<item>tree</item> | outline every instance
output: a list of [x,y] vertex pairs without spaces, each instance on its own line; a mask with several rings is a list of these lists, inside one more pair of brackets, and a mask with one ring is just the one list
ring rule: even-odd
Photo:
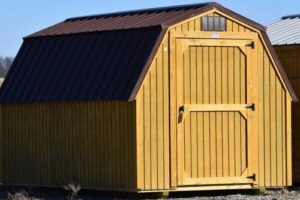
[[5,77],[12,64],[14,60],[14,57],[4,57],[0,56],[0,77]]

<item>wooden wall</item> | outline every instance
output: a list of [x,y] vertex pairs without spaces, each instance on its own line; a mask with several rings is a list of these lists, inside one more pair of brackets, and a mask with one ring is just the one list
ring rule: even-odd
[[[258,181],[256,182],[259,186],[272,187],[279,187],[287,185],[291,185],[291,172],[289,158],[292,154],[288,151],[290,142],[288,132],[290,130],[288,126],[287,118],[290,112],[287,108],[290,103],[290,98],[284,86],[283,86],[275,67],[262,41],[263,40],[257,40],[257,63],[258,69],[258,107],[257,105],[258,130],[255,137],[258,142],[254,164],[255,164],[254,168],[258,176]],[[174,27],[170,32],[178,31],[189,32],[200,31],[201,25],[201,17],[199,17]],[[256,32],[243,24],[228,18],[227,19],[227,32],[238,32],[243,33]],[[219,15],[218,13],[209,13],[208,16]]]
[[[275,46],[275,48],[282,64],[293,87],[298,97],[300,96],[300,69],[299,71],[300,65],[300,45],[285,45],[283,46]],[[300,103],[296,102],[292,104],[292,128],[293,132],[292,136],[293,158],[293,183],[300,183],[300,150],[299,146],[300,142]]]
[[[270,57],[261,40],[257,39],[257,51],[256,60],[252,63],[258,67],[257,86],[257,98],[258,102],[256,115],[257,125],[253,143],[255,152],[253,160],[253,168],[257,175],[256,185],[262,187],[283,187],[291,184],[290,137],[290,128],[289,119],[291,99],[282,82]],[[153,62],[150,67],[136,98],[137,122],[137,185],[140,190],[148,190],[167,189],[171,188],[170,184],[171,178],[170,160],[172,155],[170,153],[171,140],[169,130],[169,71],[167,55],[168,39],[168,34],[161,45]],[[200,34],[201,21],[199,16],[170,28],[169,34],[176,32],[196,32]],[[235,32],[246,33],[255,32],[255,30],[235,21],[232,19],[228,19],[227,24],[227,32]],[[215,13],[207,15],[217,15]]]
[[[172,31],[201,31],[201,26],[202,22],[201,19],[202,15],[191,20],[189,20],[183,23],[181,23],[175,26],[170,30]],[[236,22],[230,19],[227,19],[226,26],[227,33],[228,32],[248,32],[253,32],[253,31],[243,25]],[[210,12],[212,13],[208,13],[207,16],[220,16],[220,14],[215,12]]]
[[290,172],[291,172],[289,160],[290,152],[288,151],[290,142],[288,132],[290,129],[287,118],[290,113],[289,106],[291,102],[288,93],[282,84],[273,64],[266,50],[263,46],[261,42],[258,42],[257,49],[258,79],[258,104],[257,108],[258,114],[258,134],[257,138],[258,146],[257,165],[258,183],[260,186],[271,187],[277,187],[289,185],[291,184],[290,179],[291,181]]
[[82,103],[57,103],[37,104],[3,105],[3,140],[3,175],[3,182],[7,184],[18,184],[52,186],[62,186],[71,182],[79,184],[83,187],[87,188],[114,189],[132,189],[136,188],[135,116],[135,103],[119,102],[84,102]]
[[[44,185],[65,185],[72,181],[88,188],[143,190],[147,191],[152,190],[170,189],[171,179],[170,162],[171,158],[170,151],[170,109],[169,90],[170,86],[169,51],[169,35],[175,31],[194,32],[200,33],[200,17],[191,20],[173,27],[163,40],[136,97],[136,103],[118,102],[92,102],[3,105],[2,110],[3,124],[2,123],[3,151],[3,182],[9,184]],[[262,42],[257,39],[257,58],[253,66],[258,66],[257,83],[257,107],[256,118],[258,127],[253,139],[255,155],[253,159],[254,169],[257,175],[256,186],[275,187],[281,187],[291,184],[290,143],[290,98]],[[227,31],[245,33],[254,31],[242,24],[228,18]]]
[[138,184],[138,188],[142,190],[146,190],[169,189],[170,172],[169,167],[170,160],[169,153],[169,80],[168,47],[168,37],[166,37],[159,48],[157,54],[150,67],[136,98],[137,106],[137,148],[138,160],[137,164]]

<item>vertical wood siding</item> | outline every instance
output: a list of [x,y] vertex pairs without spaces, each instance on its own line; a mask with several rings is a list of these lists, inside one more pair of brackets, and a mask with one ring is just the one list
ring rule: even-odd
[[152,63],[136,98],[137,106],[137,148],[138,160],[137,164],[138,184],[139,189],[147,190],[168,189],[169,187],[169,141],[169,81],[168,48],[168,37],[166,37],[159,48],[156,56]]
[[[137,113],[137,172],[138,188],[142,190],[147,190],[166,189],[170,188],[171,177],[170,166],[170,146],[175,144],[169,144],[170,140],[169,135],[169,87],[168,83],[169,79],[168,54],[165,50],[168,45],[167,36],[158,51],[156,56],[152,63],[140,89],[136,99]],[[288,150],[289,139],[288,132],[289,128],[288,121],[289,110],[288,106],[290,100],[288,95],[262,42],[258,41],[256,49],[257,53],[257,62],[252,62],[258,67],[257,82],[257,96],[257,126],[254,130],[255,137],[253,143],[256,143],[253,157],[253,169],[257,176],[256,185],[263,187],[282,187],[290,184],[290,179],[289,158],[290,154]],[[170,32],[177,31],[189,32],[200,31],[201,25],[200,17],[181,24],[170,29]],[[253,32],[253,31],[236,22],[228,19],[227,24],[227,32]],[[185,157],[190,160],[189,173],[194,177],[201,169],[201,164],[195,171],[192,166],[196,165],[193,158]],[[218,169],[213,173],[218,175],[230,176],[230,172]],[[195,145],[192,145],[186,150],[195,151]],[[230,161],[225,159],[223,165],[230,165]],[[237,75],[236,78],[242,81],[243,77]],[[242,156],[245,152],[234,152]],[[227,90],[228,94],[233,92],[233,90]],[[236,121],[242,121],[237,118],[233,116]],[[199,153],[200,158],[205,151]],[[243,168],[243,161],[241,166],[234,166]],[[221,151],[216,146],[216,151]],[[228,62],[234,62],[231,58]],[[195,124],[194,120],[189,123]],[[219,91],[214,94],[218,95]],[[240,129],[244,126],[241,124]]]
[[[300,65],[300,45],[291,45],[287,46],[275,46],[277,52],[279,56],[281,62],[293,87],[298,97],[300,96],[300,69],[299,71]],[[292,136],[293,158],[293,183],[300,183],[300,150],[299,146],[300,142],[300,103],[296,102],[292,104],[292,131],[293,129]]]
[[288,127],[287,126],[287,116],[289,113],[287,110],[287,104],[286,100],[288,95],[277,74],[275,68],[261,42],[259,42],[257,47],[258,81],[259,88],[258,89],[258,129],[257,133],[258,145],[258,161],[257,165],[258,183],[260,186],[271,187],[277,187],[289,185],[288,180],[289,180],[288,173],[290,169],[288,169],[288,156],[290,156],[287,151],[288,147],[287,134]]
[[[180,24],[171,29],[171,31],[202,31],[201,27],[202,21],[202,16],[191,20],[186,21],[188,22],[182,23]],[[226,22],[226,31],[229,32],[252,32],[250,29],[230,19],[227,19]],[[208,16],[220,16],[220,14],[213,12],[208,14],[206,15]]]
[[59,103],[37,104],[3,105],[3,140],[6,140],[3,144],[3,174],[6,174],[3,178],[4,183],[9,184],[18,184],[52,186],[65,185],[72,182],[80,184],[82,187],[91,188],[116,189],[132,189],[136,188],[136,178],[135,119],[135,104],[124,102],[87,102],[83,103]]
[[[247,168],[247,120],[238,112],[191,112],[186,115],[182,124],[177,125],[182,127],[180,133],[177,127],[178,135],[183,135],[182,142],[178,141],[183,153],[182,158],[178,160],[182,166],[185,175],[190,179],[213,177],[240,177]],[[186,104],[248,104],[247,99],[246,74],[246,56],[236,47],[197,47],[191,46],[180,54],[176,54],[177,58],[177,82],[177,99],[177,107]]]
[[[290,129],[288,121],[288,117],[291,113],[288,107],[290,100],[289,95],[284,87],[267,52],[261,41],[258,41],[257,49],[258,83],[258,96],[257,115],[258,125],[256,133],[257,146],[254,151],[258,153],[254,155],[255,159],[254,168],[257,174],[258,179],[256,182],[259,186],[266,187],[281,187],[291,184],[291,171],[289,159],[291,156],[288,145],[290,141],[288,133]],[[182,31],[186,32],[201,31],[201,17],[188,21],[173,28],[171,31]],[[227,19],[227,32],[253,32],[237,22]],[[297,69],[297,62],[299,58],[288,61],[290,67],[292,62],[294,67],[295,68],[289,67],[290,74],[296,76],[300,73]],[[297,115],[294,110],[293,117],[293,129],[296,129],[297,123]],[[296,176],[299,176],[300,181],[300,173],[298,165],[294,165],[294,171],[299,173],[292,173]],[[294,152],[295,150],[296,142],[300,137],[294,133],[293,136]],[[294,154],[293,161],[300,164],[300,157]],[[299,82],[296,77],[290,81],[295,85]],[[295,87],[296,91],[300,93],[300,87]],[[295,104],[292,106],[296,107],[298,105]]]
[[[118,102],[92,102],[2,105],[2,117],[3,159],[3,183],[14,184],[45,185],[65,185],[72,181],[88,188],[143,190],[147,191],[165,189],[170,189],[170,184],[175,187],[176,172],[170,164],[171,160],[176,153],[170,154],[172,145],[176,145],[169,126],[171,118],[175,118],[170,113],[170,78],[175,74],[170,74],[169,60],[175,55],[169,55],[169,35],[166,35],[145,77],[136,97],[136,103]],[[262,42],[257,41],[256,49],[257,53],[257,62],[252,61],[257,68],[257,97],[256,114],[257,126],[254,130],[254,146],[253,170],[257,175],[256,185],[264,187],[279,187],[290,185],[291,181],[290,158],[290,99]],[[246,81],[242,74],[245,66],[235,70],[235,75],[219,82],[221,74],[234,70],[228,66],[243,60],[241,55],[237,61],[232,59],[224,60],[218,58],[215,62],[222,62],[225,67],[218,71],[206,72],[212,82],[209,88],[197,86],[199,80],[208,78],[196,72],[192,73],[192,69],[186,69],[182,75],[188,80],[193,80],[189,90],[183,91],[192,97],[188,101],[193,102],[202,95],[211,91],[214,102],[208,103],[233,102],[244,103],[245,94],[243,88],[237,88],[233,81]],[[193,135],[186,135],[186,140],[192,140],[192,145],[185,151],[198,152],[197,157],[193,153],[191,158],[186,156],[190,164],[187,171],[193,176],[203,177],[201,165],[196,166],[195,158],[199,159],[207,153],[208,145],[213,145],[214,154],[225,156],[213,158],[214,170],[210,173],[214,176],[230,177],[232,172],[217,167],[216,165],[231,165],[237,171],[245,165],[245,158],[241,157],[241,166],[232,165],[232,159],[226,159],[225,151],[231,154],[244,155],[243,141],[238,148],[241,152],[235,151],[231,145],[223,146],[224,151],[216,144],[207,144],[203,152],[195,148],[198,144]],[[232,118],[231,122],[225,125],[231,130],[241,130],[245,125],[239,116],[233,113],[210,113],[205,115],[219,123],[220,118],[227,119]],[[201,31],[201,22],[200,17],[176,26],[172,30],[187,32]],[[229,54],[236,49],[214,47],[209,49],[192,47],[191,52],[201,52],[206,56],[203,51],[213,51],[220,56],[223,51]],[[228,19],[227,24],[227,32],[250,32],[250,30],[238,23]],[[192,126],[189,133],[194,134],[198,131],[192,127],[201,124],[201,114],[193,114],[198,120],[187,119]],[[209,133],[216,141],[220,136],[220,129]],[[228,89],[222,90],[217,89],[226,82]],[[234,136],[225,131],[223,135],[228,139]],[[236,139],[244,140],[241,135],[235,133]],[[196,63],[207,62],[208,58],[203,58]],[[238,126],[233,128],[233,119]],[[196,89],[197,96],[191,95]],[[205,132],[210,128],[208,123]],[[239,91],[239,95],[235,95],[235,91]],[[217,98],[224,95],[224,99]],[[187,80],[186,85],[191,83]]]

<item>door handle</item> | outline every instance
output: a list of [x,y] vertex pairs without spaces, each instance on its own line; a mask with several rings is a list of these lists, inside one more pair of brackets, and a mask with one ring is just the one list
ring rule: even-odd
[[185,110],[184,106],[180,106],[179,109],[179,113],[182,114],[186,111]]
[[255,109],[255,104],[253,103],[251,104],[249,104],[245,106],[245,108],[250,109],[254,111]]
[[183,106],[181,106],[179,107],[179,111],[178,122],[181,123],[182,123],[185,117],[186,113],[185,111],[186,111],[184,104]]

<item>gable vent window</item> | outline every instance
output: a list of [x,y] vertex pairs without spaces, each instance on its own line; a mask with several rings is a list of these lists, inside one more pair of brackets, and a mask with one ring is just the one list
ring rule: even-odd
[[202,30],[205,31],[226,31],[226,21],[225,17],[217,16],[206,16],[202,17]]

